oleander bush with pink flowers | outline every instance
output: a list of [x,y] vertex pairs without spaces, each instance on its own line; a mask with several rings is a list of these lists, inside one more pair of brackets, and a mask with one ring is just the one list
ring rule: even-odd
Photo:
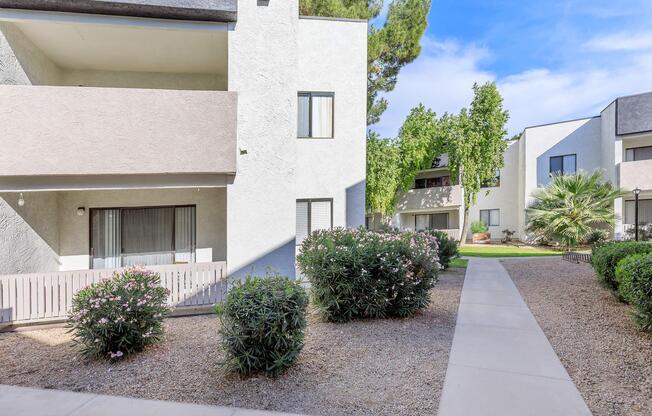
[[362,318],[407,317],[428,306],[430,299],[430,290],[437,281],[440,266],[438,258],[438,240],[433,234],[412,232],[394,233],[379,233],[362,229],[337,229],[315,231],[302,242],[297,260],[300,270],[310,281],[313,303],[324,319],[336,322],[342,322]]
[[163,334],[163,320],[168,312],[167,302],[168,290],[159,286],[160,275],[140,267],[131,267],[115,273],[112,278],[103,280],[77,292],[73,299],[69,326],[75,342],[79,345],[81,354],[88,358],[103,358],[111,360],[118,360],[132,353],[141,351],[147,346],[161,341]]

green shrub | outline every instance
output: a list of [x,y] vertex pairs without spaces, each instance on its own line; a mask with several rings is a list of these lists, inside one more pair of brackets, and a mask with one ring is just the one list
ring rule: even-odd
[[584,243],[588,245],[601,245],[605,244],[608,240],[610,235],[608,231],[601,229],[594,229],[589,233],[585,239]]
[[472,233],[475,234],[482,233],[486,233],[488,230],[488,226],[482,221],[476,221],[471,223],[470,228]]
[[129,354],[143,350],[146,346],[161,341],[163,334],[162,322],[168,311],[167,302],[168,290],[160,287],[160,275],[139,267],[130,267],[119,273],[115,273],[113,277],[91,285],[77,292],[73,298],[71,315],[69,325],[75,342],[80,346],[82,355],[89,358],[104,358],[115,360],[122,358]]
[[615,269],[619,261],[630,255],[637,254],[643,254],[652,252],[652,245],[646,242],[624,241],[615,241],[593,248],[592,264],[600,284],[612,290],[617,290],[618,284],[615,278]]
[[652,254],[639,254],[627,257],[619,262],[616,269],[616,278],[618,282],[618,290],[622,298],[633,306],[633,317],[636,324],[643,330],[652,331]]
[[442,269],[447,269],[449,265],[452,260],[459,257],[458,242],[455,240],[450,238],[448,234],[445,232],[437,230],[428,230],[426,231],[421,231],[429,234],[433,236],[437,239],[438,245],[437,249],[439,262]]
[[316,231],[302,243],[300,253],[297,259],[301,271],[310,281],[314,304],[325,320],[340,322],[358,318],[407,317],[428,305],[430,300],[430,290],[436,282],[439,269],[437,238],[430,234],[417,232],[393,233],[377,233],[361,229],[337,229]]
[[269,276],[264,278],[254,277],[238,283],[229,291],[224,303],[216,308],[221,322],[220,333],[222,337],[222,345],[225,351],[225,366],[244,375],[261,372],[271,376],[276,376],[295,362],[303,346],[306,323],[306,308],[309,300],[301,284],[279,276]]

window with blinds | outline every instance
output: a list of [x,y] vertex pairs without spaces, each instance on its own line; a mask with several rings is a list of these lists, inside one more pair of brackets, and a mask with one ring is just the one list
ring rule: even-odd
[[296,205],[296,244],[299,245],[314,231],[322,229],[332,229],[332,211],[333,199],[309,199],[307,200],[297,200]]
[[195,262],[196,234],[196,206],[168,206],[166,207],[129,208],[90,209],[91,246],[91,269],[107,268],[115,268],[134,265],[156,265]]
[[298,94],[298,130],[297,134],[299,138],[333,138],[334,113],[334,93],[303,92]]
[[[638,220],[639,224],[645,224],[652,223],[652,200],[646,199],[639,199],[639,211]],[[624,220],[625,224],[635,224],[635,201],[629,200],[625,202],[625,216]]]

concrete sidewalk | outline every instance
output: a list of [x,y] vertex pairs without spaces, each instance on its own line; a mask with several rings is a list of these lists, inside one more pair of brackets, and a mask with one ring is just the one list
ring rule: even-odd
[[468,266],[460,302],[455,333],[439,409],[439,416],[496,415],[506,416],[510,415],[551,416],[591,415],[590,411],[511,279],[497,259],[472,258]]
[[173,402],[135,399],[131,398],[54,390],[38,389],[14,386],[0,385],[0,416],[126,416],[130,415],[147,416],[291,416],[287,413],[280,413],[224,407],[210,406]]

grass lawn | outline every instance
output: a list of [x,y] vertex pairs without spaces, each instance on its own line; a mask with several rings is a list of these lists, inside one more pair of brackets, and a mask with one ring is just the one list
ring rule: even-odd
[[494,245],[466,245],[464,246],[460,246],[459,251],[461,256],[478,257],[518,257],[541,256],[559,256],[563,254],[563,252],[545,248],[525,246],[521,247],[514,246]]
[[468,261],[467,259],[462,259],[458,258],[452,260],[449,265],[449,268],[465,268],[467,267]]

